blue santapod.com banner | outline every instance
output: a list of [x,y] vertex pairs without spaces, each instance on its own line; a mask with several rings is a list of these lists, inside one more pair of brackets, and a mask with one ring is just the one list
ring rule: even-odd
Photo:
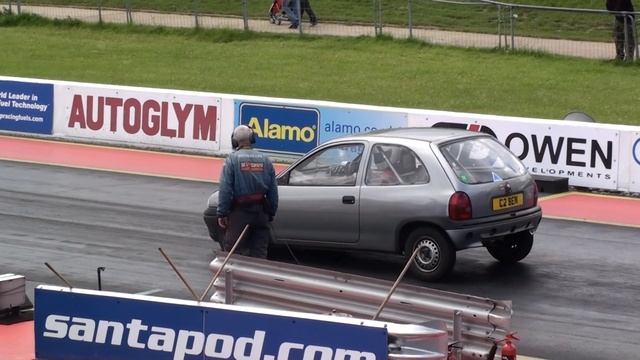
[[28,133],[47,134],[52,134],[53,124],[53,84],[48,84],[0,80],[0,130],[4,130]]
[[387,358],[387,332],[384,327],[366,326],[299,316],[256,312],[238,309],[233,307],[154,297],[64,288],[49,286],[39,286],[35,292],[35,325],[36,357],[51,360],[73,359],[78,360],[92,359],[111,360],[156,359],[186,360],[195,359],[277,360],[311,360],[316,359],[339,360],[382,360]]

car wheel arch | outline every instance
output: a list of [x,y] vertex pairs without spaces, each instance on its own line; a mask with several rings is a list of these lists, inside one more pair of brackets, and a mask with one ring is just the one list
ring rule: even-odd
[[399,227],[396,237],[396,250],[398,254],[403,254],[410,234],[414,231],[419,228],[430,228],[440,232],[442,236],[443,236],[450,241],[452,241],[442,227],[432,222],[427,221],[423,220],[417,220],[408,222]]

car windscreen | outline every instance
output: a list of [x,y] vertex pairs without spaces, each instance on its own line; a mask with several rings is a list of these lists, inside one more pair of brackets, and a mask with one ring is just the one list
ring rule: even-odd
[[504,180],[524,175],[527,171],[522,162],[505,147],[493,138],[487,137],[476,137],[442,145],[439,147],[441,152],[460,181],[467,184],[475,184],[493,182]]

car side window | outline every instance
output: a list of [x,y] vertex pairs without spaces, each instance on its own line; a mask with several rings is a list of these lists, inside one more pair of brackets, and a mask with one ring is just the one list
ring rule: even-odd
[[312,155],[294,168],[290,173],[289,178],[289,185],[308,186],[355,186],[360,163],[364,149],[364,145],[360,143],[356,144],[341,144],[324,149]]
[[376,186],[410,185],[425,184],[429,182],[429,176],[424,165],[418,156],[411,150],[405,146],[388,144],[377,144],[372,148],[365,179],[365,185]]

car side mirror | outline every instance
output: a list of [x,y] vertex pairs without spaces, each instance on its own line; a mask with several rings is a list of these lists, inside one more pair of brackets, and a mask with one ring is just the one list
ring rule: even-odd
[[288,172],[277,178],[277,184],[280,185],[288,185],[289,181],[289,172]]

